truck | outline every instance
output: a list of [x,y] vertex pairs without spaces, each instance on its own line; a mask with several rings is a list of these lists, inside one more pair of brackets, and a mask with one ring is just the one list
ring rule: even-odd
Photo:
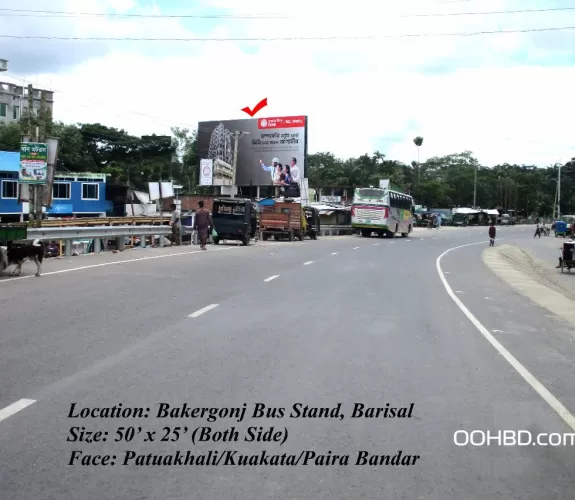
[[283,201],[277,201],[272,204],[261,206],[259,218],[259,230],[260,238],[264,241],[268,240],[271,235],[275,240],[286,239],[293,242],[296,238],[303,241],[307,228],[306,218],[300,203],[285,200]]

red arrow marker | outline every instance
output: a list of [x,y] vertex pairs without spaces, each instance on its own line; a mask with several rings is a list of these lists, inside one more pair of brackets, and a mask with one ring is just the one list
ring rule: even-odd
[[254,115],[258,113],[262,109],[267,106],[267,98],[265,98],[259,102],[253,109],[248,108],[250,107],[245,107],[240,110],[246,113],[251,117],[256,116]]

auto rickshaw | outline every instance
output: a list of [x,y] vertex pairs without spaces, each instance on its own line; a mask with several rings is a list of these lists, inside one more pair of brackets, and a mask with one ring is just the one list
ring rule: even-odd
[[257,226],[257,217],[255,209],[250,199],[222,198],[213,200],[213,207],[212,218],[217,235],[212,241],[217,245],[220,241],[229,240],[241,241],[244,246],[249,245],[251,238],[255,238]]
[[305,206],[303,209],[306,221],[306,229],[305,236],[307,236],[311,239],[316,241],[320,231],[320,226],[319,209],[309,206]]
[[563,247],[561,252],[561,256],[560,269],[563,274],[566,268],[569,273],[574,266],[575,268],[575,257],[574,253],[575,249],[575,241],[569,241],[567,242],[563,243]]
[[557,221],[556,220],[554,229],[555,235],[555,237],[560,237],[558,236],[565,237],[567,234],[568,230],[568,226],[566,222],[564,221]]

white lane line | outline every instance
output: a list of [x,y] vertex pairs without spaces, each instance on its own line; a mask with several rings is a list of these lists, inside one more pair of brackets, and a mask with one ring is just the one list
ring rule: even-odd
[[36,402],[35,400],[26,399],[22,399],[0,410],[0,422],[29,406]]
[[379,246],[381,244],[379,243],[374,243],[373,245],[375,246]]
[[509,363],[519,374],[547,403],[566,423],[575,432],[575,416],[546,388],[499,342],[467,308],[455,294],[447,281],[441,268],[441,259],[450,252],[465,247],[481,244],[487,244],[487,241],[461,245],[448,249],[436,258],[436,268],[443,285],[448,294],[459,308],[477,329],[491,344]]
[[269,282],[279,277],[279,275],[273,275],[269,277],[264,280],[264,282]]
[[356,250],[360,248],[359,245],[358,247],[354,247],[353,250]]
[[[180,256],[183,255],[190,255],[200,253],[208,254],[212,252],[235,250],[242,248],[247,248],[242,246],[243,247],[234,247],[211,249],[206,252],[205,251],[197,250],[192,251],[141,257],[137,258],[89,265],[73,268],[47,272],[43,272],[41,276],[45,276],[65,273],[113,265],[149,260]],[[2,279],[0,279],[0,284],[8,283],[23,279],[38,278],[32,274],[28,276],[13,277]]]
[[334,252],[330,255],[337,255],[338,253],[339,252]]
[[305,266],[306,266],[311,264],[315,261],[308,261],[303,264]]
[[195,318],[219,306],[219,304],[212,304],[196,311],[188,316],[188,317],[193,318]]

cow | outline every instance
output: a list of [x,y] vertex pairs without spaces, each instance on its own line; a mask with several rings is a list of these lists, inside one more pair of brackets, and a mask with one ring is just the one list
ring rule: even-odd
[[45,251],[45,245],[41,240],[36,239],[32,241],[13,242],[8,240],[7,246],[0,246],[0,273],[11,265],[16,266],[11,276],[20,275],[23,263],[27,260],[33,260],[37,266],[37,271],[35,276],[40,277]]

